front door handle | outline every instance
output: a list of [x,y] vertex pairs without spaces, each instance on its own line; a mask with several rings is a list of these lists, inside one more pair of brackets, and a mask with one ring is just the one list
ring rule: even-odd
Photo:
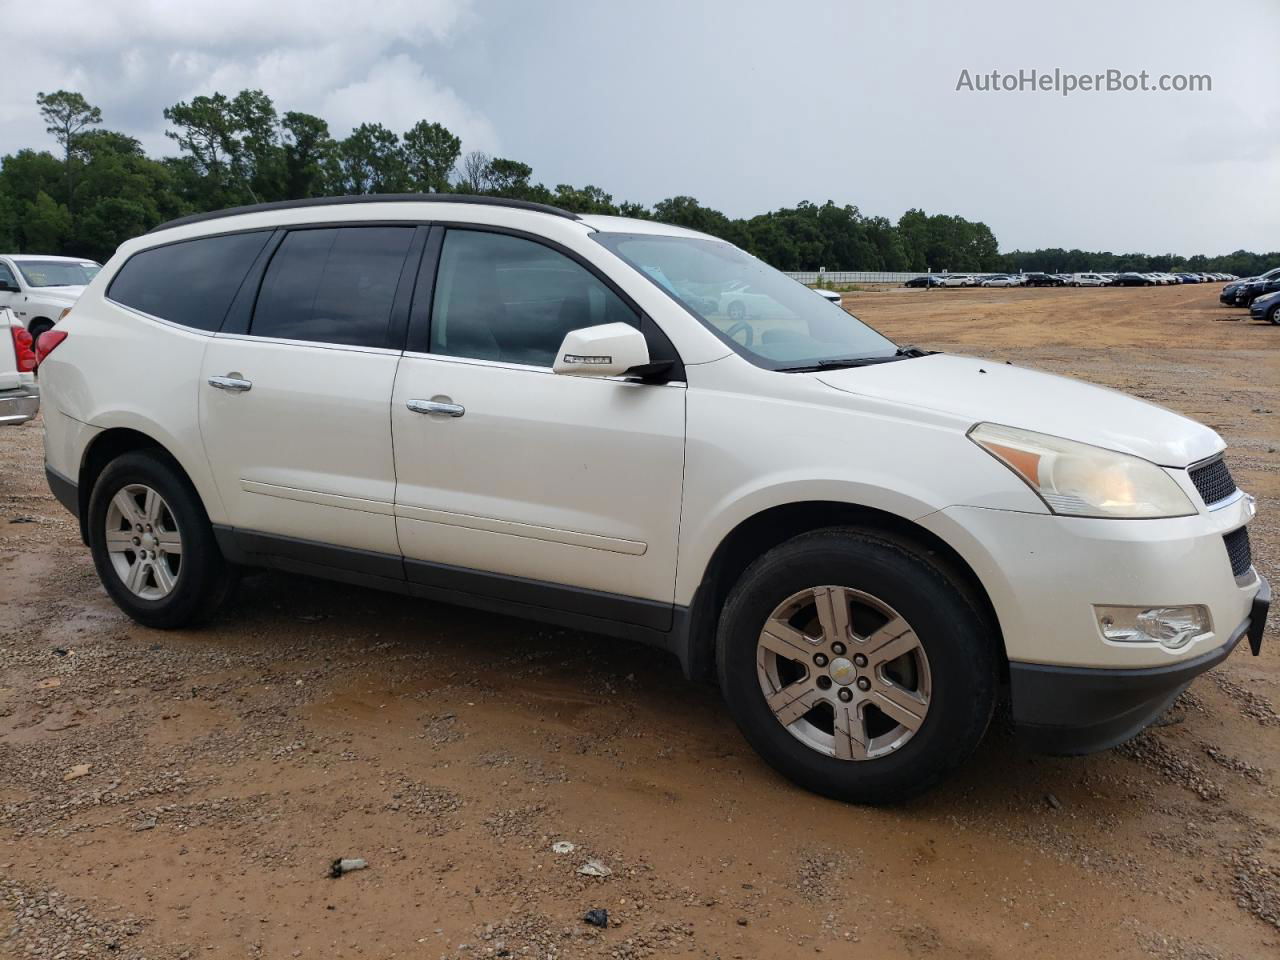
[[248,380],[235,376],[230,375],[228,376],[216,376],[208,378],[209,385],[222,390],[237,392],[248,392],[252,387],[252,382]]
[[409,399],[406,404],[407,408],[416,413],[442,415],[456,418],[464,416],[465,408],[462,404],[438,400]]

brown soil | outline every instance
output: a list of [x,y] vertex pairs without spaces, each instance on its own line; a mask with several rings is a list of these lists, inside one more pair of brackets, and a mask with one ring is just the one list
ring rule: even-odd
[[[1162,724],[1123,748],[1083,759],[1054,759],[1022,754],[1000,724],[960,775],[918,802],[896,809],[861,809],[814,797],[782,781],[752,755],[709,686],[687,684],[664,655],[626,643],[278,574],[249,577],[232,606],[208,629],[162,633],[134,626],[106,599],[73,524],[43,486],[39,423],[0,432],[0,955],[14,957],[648,957],[1060,957],[1252,958],[1280,954],[1280,623],[1260,659],[1242,649],[1191,689]],[[957,290],[847,294],[844,305],[901,342],[1010,360],[1111,385],[1166,404],[1212,425],[1226,436],[1238,481],[1260,497],[1253,541],[1257,566],[1275,581],[1280,560],[1280,332],[1216,305],[1216,285],[1132,290]],[[331,880],[325,873],[334,857],[366,857],[368,869]],[[579,875],[576,869],[593,857],[613,870],[607,879]],[[607,930],[583,923],[585,910],[607,908]]]

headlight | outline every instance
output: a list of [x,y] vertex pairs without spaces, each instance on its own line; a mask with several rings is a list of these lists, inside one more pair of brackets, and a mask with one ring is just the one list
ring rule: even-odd
[[1086,517],[1121,518],[1148,518],[1190,516],[1198,512],[1182,489],[1163,469],[1141,458],[1065,439],[1001,425],[981,423],[970,430],[969,437],[1021,477],[1055,514]]

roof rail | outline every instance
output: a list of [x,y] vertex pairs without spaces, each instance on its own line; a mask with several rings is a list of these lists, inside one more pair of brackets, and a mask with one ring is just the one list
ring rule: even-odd
[[552,205],[500,197],[445,193],[402,193],[398,194],[377,194],[310,198],[262,203],[235,207],[177,218],[160,224],[147,232],[152,233],[171,228],[244,214],[281,210],[382,202],[446,202],[506,207],[544,213],[575,220],[581,219],[577,214]]

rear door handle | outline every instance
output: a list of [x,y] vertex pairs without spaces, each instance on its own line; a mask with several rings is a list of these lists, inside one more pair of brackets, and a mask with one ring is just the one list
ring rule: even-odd
[[208,378],[207,382],[214,387],[223,390],[235,392],[248,392],[252,387],[252,382],[235,376],[215,376]]
[[406,404],[407,408],[416,413],[442,415],[456,418],[464,416],[465,409],[463,405],[445,401],[416,399],[409,399]]

